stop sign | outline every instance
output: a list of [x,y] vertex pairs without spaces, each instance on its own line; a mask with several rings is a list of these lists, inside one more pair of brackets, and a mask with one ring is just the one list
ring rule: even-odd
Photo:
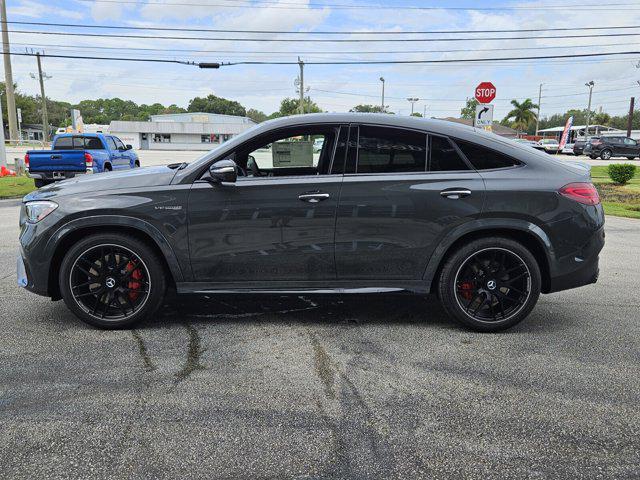
[[490,82],[482,82],[476,87],[475,92],[475,97],[478,102],[483,103],[489,103],[495,98],[496,94],[496,87]]

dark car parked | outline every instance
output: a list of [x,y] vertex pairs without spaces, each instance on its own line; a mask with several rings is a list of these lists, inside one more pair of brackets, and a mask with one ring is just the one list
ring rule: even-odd
[[640,156],[640,146],[635,140],[625,136],[603,136],[599,137],[592,137],[584,148],[584,154],[589,156],[593,159],[599,158],[607,160],[613,157],[626,157],[631,160]]
[[[17,282],[32,292],[63,300],[76,315],[88,323],[105,328],[126,327],[152,314],[161,304],[166,289],[173,286],[178,293],[323,292],[371,292],[404,290],[420,294],[437,293],[448,314],[475,330],[498,331],[518,323],[530,313],[540,294],[595,283],[598,273],[598,255],[604,243],[604,213],[586,168],[564,164],[531,148],[494,135],[444,121],[371,114],[314,114],[267,121],[221,145],[194,163],[77,178],[50,185],[23,198]],[[312,146],[322,143],[319,153]]]
[[586,140],[580,140],[576,139],[574,143],[573,150],[574,155],[582,155],[586,144]]

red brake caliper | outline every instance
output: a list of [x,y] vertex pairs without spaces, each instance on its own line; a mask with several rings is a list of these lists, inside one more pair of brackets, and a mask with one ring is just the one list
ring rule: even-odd
[[459,289],[460,291],[460,295],[466,300],[470,301],[472,297],[473,288],[473,284],[470,282],[464,282],[460,285]]
[[141,286],[141,282],[135,281],[143,279],[143,275],[140,269],[133,270],[135,265],[130,260],[126,267],[126,272],[133,272],[130,277],[131,279],[128,284],[128,288],[132,290],[129,293],[129,297],[133,302],[138,298],[139,292],[133,290],[138,290]]

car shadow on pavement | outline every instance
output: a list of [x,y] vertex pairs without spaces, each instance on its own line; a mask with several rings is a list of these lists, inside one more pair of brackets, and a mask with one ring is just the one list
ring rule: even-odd
[[139,328],[160,324],[168,325],[174,323],[204,323],[213,322],[236,323],[274,321],[327,324],[411,324],[422,323],[455,329],[459,328],[446,314],[435,297],[406,294],[310,295],[294,294],[289,295],[248,293],[228,295],[190,295],[170,296],[155,317],[144,322]]

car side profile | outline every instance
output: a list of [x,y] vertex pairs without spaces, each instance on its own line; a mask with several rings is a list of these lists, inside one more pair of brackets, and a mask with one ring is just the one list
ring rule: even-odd
[[354,293],[396,291],[437,294],[449,316],[478,331],[498,331],[515,325],[530,313],[541,294],[585,285],[597,281],[599,253],[604,244],[604,213],[586,168],[565,164],[526,146],[472,128],[444,121],[376,114],[310,114],[267,121],[231,139],[195,162],[76,178],[50,185],[26,196],[22,203],[18,283],[30,291],[64,301],[86,323],[105,328],[129,327],[159,309],[167,287],[180,293],[327,292]]
[[583,153],[593,159],[600,158],[604,160],[608,160],[613,157],[626,157],[630,160],[637,158],[640,154],[640,146],[635,139],[624,136],[602,136],[598,137],[592,137],[583,149]]

